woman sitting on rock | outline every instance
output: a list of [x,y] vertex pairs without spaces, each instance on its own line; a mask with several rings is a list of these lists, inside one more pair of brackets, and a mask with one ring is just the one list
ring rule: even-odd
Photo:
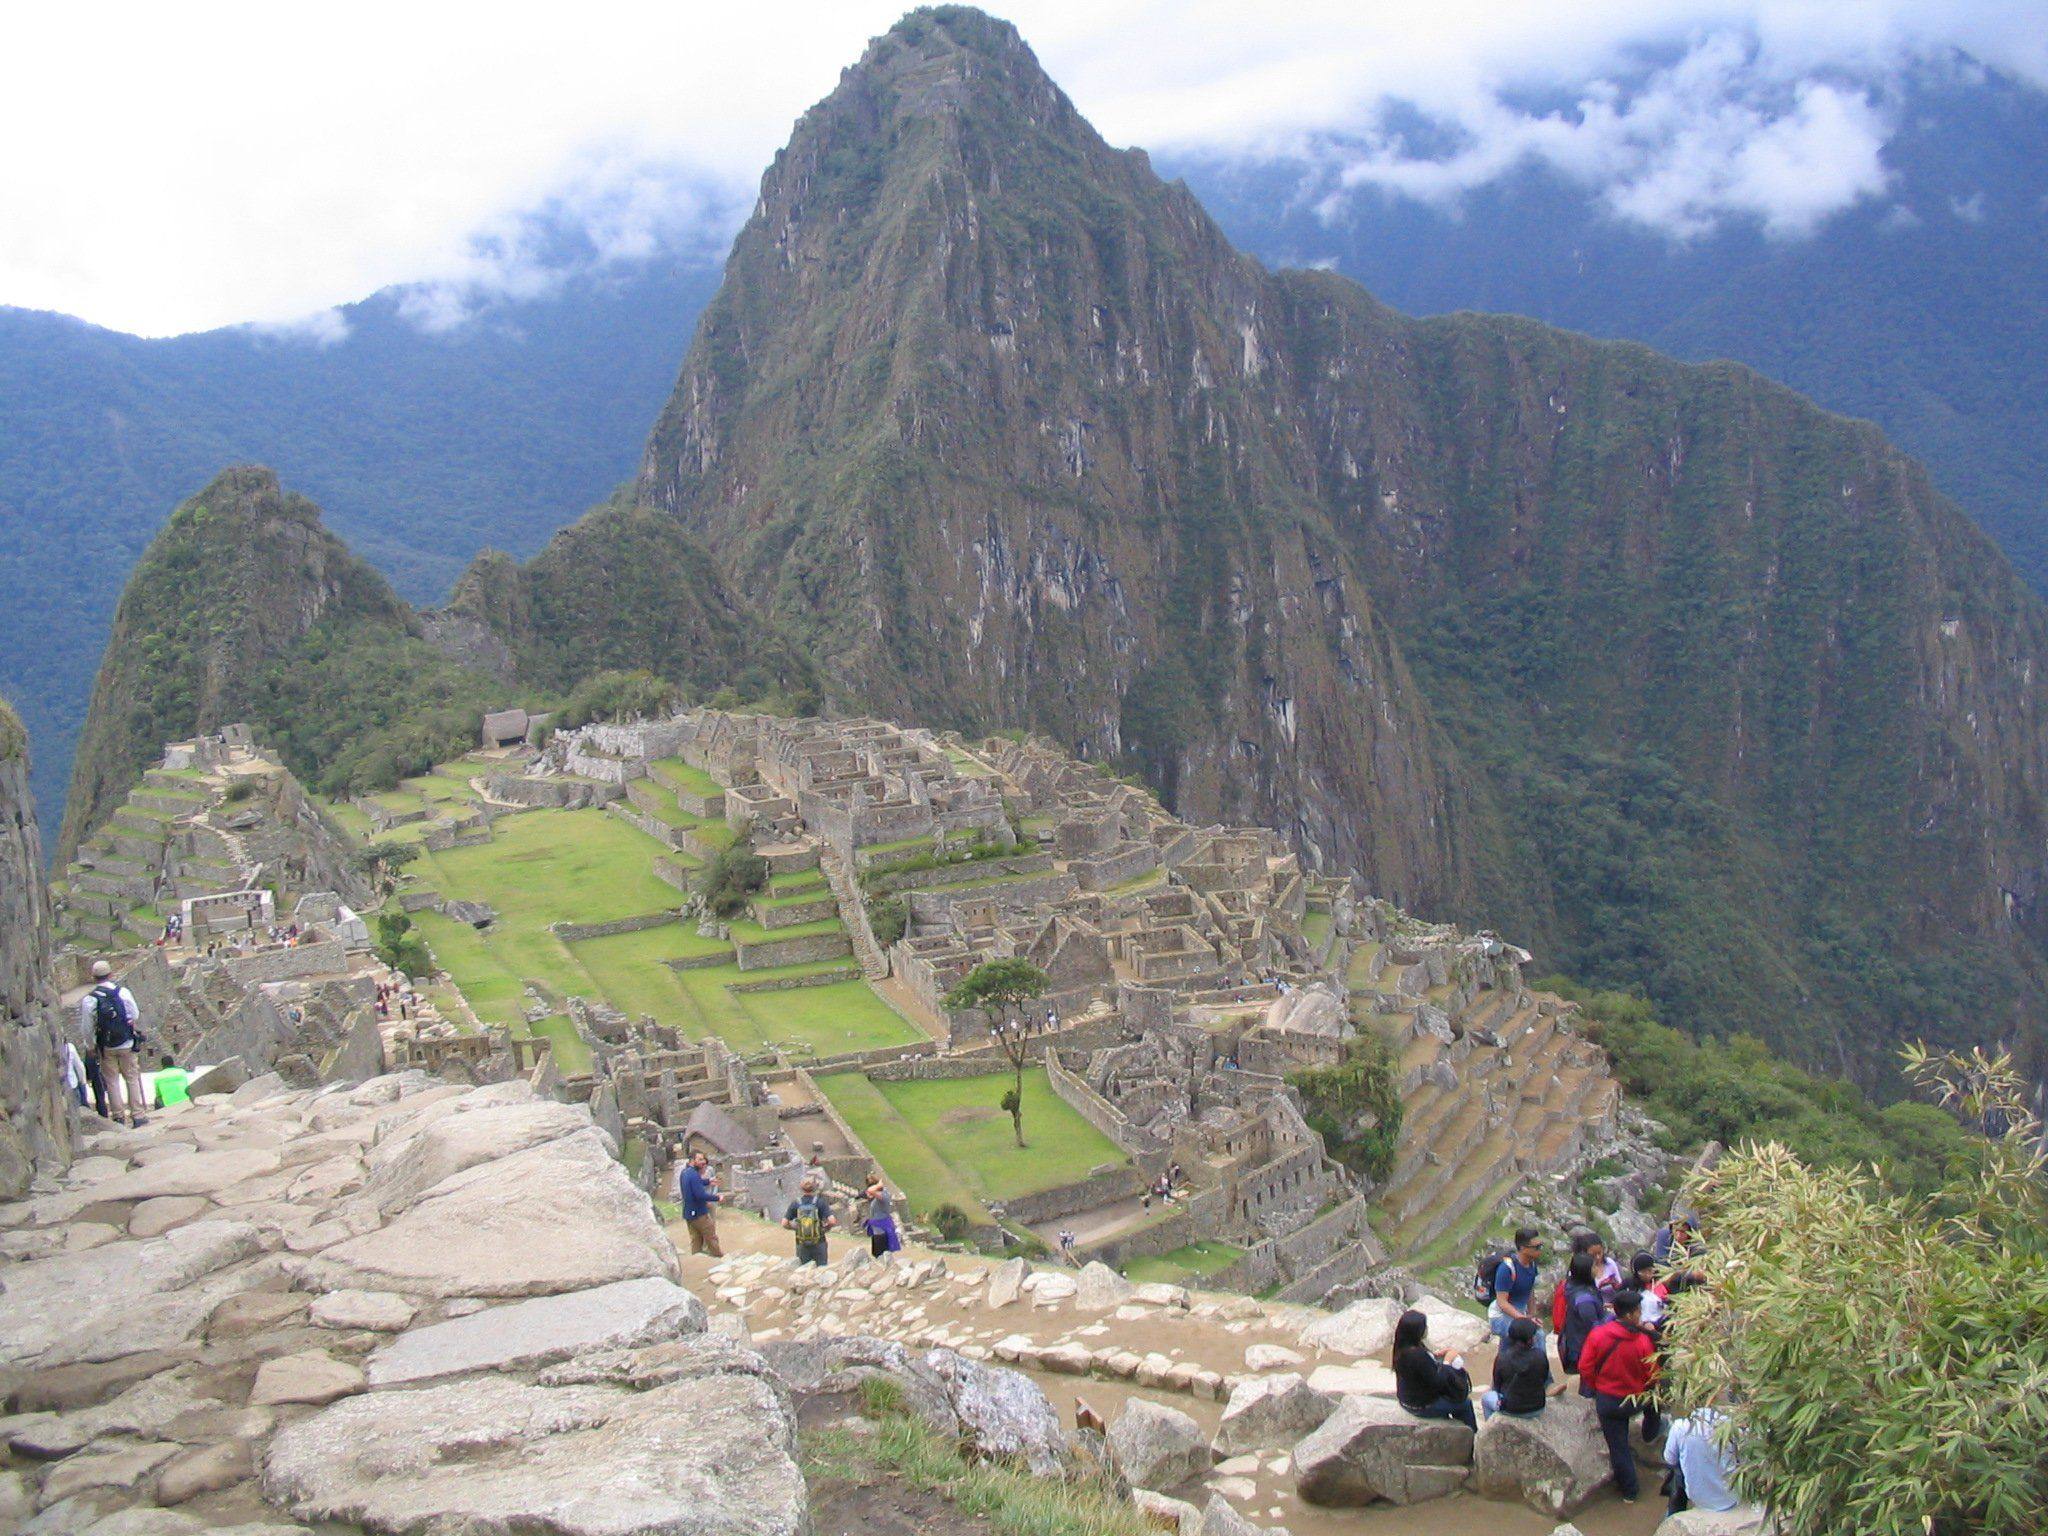
[[1433,1351],[1427,1346],[1427,1314],[1413,1308],[1401,1314],[1393,1338],[1392,1365],[1396,1377],[1398,1401],[1403,1408],[1418,1417],[1448,1419],[1476,1429],[1477,1420],[1470,1398],[1471,1382],[1462,1357],[1453,1350]]
[[1548,1398],[1562,1390],[1562,1382],[1553,1388],[1549,1361],[1534,1321],[1525,1317],[1511,1320],[1506,1339],[1495,1360],[1492,1387],[1481,1394],[1481,1405],[1486,1414],[1503,1413],[1516,1417],[1542,1413]]

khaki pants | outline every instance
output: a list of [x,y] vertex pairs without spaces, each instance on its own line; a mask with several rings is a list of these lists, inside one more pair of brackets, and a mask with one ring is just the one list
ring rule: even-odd
[[109,1118],[131,1122],[143,1117],[147,1108],[137,1051],[131,1048],[103,1050],[100,1054],[101,1069],[107,1095]]
[[722,1257],[722,1248],[717,1234],[714,1214],[708,1211],[702,1215],[688,1220],[686,1224],[689,1232],[691,1254],[707,1254],[713,1257]]

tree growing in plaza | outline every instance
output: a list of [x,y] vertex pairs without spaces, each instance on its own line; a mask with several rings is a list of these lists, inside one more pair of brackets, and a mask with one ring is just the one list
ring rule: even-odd
[[1017,1147],[1026,1146],[1022,1122],[1022,1082],[1028,1036],[1021,1010],[1048,991],[1052,980],[1041,968],[1020,957],[1008,957],[985,962],[966,975],[945,997],[946,1007],[955,1010],[978,1008],[988,1012],[991,1034],[1012,1068],[1012,1085],[1000,1106],[1010,1114]]

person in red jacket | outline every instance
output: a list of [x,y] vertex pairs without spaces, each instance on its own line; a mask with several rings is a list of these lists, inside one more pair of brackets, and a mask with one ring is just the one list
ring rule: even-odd
[[1599,1425],[1607,1447],[1614,1483],[1624,1502],[1633,1504],[1639,1495],[1639,1482],[1630,1436],[1631,1421],[1640,1411],[1646,1439],[1656,1439],[1662,1422],[1652,1394],[1657,1374],[1655,1339],[1641,1321],[1642,1293],[1629,1287],[1616,1293],[1612,1300],[1613,1317],[1597,1326],[1585,1341],[1578,1358],[1582,1393],[1594,1398]]

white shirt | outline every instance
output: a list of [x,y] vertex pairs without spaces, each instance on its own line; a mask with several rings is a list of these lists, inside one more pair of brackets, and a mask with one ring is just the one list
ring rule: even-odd
[[[95,1031],[96,1001],[94,994],[104,982],[95,982],[94,987],[81,998],[79,1005],[80,1030],[87,1049],[97,1049],[97,1043]],[[123,1008],[132,1031],[139,1023],[139,1009],[131,992],[124,986],[116,985],[116,994]]]
[[1689,1417],[1672,1422],[1665,1448],[1666,1460],[1675,1462],[1682,1472],[1687,1497],[1695,1508],[1711,1511],[1733,1510],[1740,1501],[1730,1485],[1733,1468],[1732,1459],[1715,1444],[1711,1434],[1720,1417],[1714,1410],[1704,1409]]

